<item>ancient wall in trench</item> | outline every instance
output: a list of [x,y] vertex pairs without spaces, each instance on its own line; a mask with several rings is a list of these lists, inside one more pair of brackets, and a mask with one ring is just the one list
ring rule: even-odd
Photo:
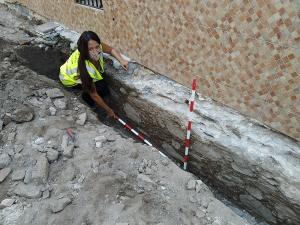
[[[300,223],[300,144],[284,136],[274,132],[259,124],[246,118],[226,107],[222,107],[207,99],[197,100],[192,118],[193,122],[190,155],[188,166],[188,170],[205,179],[222,192],[256,215],[263,218],[271,224],[295,225]],[[115,99],[117,111],[122,111],[146,133],[150,141],[161,148],[163,152],[176,161],[182,166],[184,151],[185,128],[188,118],[188,107],[184,100],[190,96],[189,90],[175,82],[152,72],[136,64],[131,64],[128,72],[121,70],[115,70],[108,66],[108,72],[112,89],[112,95]]]
[[119,49],[131,58],[159,73],[164,74],[180,83],[190,87],[192,77],[196,77],[198,81],[198,91],[207,96],[261,122],[300,141],[300,52],[299,1],[267,0],[205,1],[181,0],[167,1],[103,0],[104,10],[97,10],[75,4],[73,0],[58,1],[50,0],[31,1],[27,0],[17,0],[22,4],[53,20],[58,21],[79,32],[89,29],[98,32],[104,40]]

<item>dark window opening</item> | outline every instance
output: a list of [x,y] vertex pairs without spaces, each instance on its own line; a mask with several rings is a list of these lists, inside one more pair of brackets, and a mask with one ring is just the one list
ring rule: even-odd
[[103,7],[102,0],[76,0],[76,3],[87,6],[99,9],[102,9]]

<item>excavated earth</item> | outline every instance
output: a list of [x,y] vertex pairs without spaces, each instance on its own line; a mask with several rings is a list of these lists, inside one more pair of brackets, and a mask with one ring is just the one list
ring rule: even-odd
[[[51,54],[56,54],[54,49],[38,37],[32,35],[30,31],[32,25],[28,21],[14,15],[4,6],[0,4],[0,109],[0,225],[32,225],[57,224],[61,225],[120,224],[148,224],[173,225],[177,224],[242,225],[248,223],[217,199],[206,185],[192,174],[182,170],[171,161],[160,154],[156,148],[148,146],[124,135],[112,127],[103,124],[97,117],[97,113],[82,103],[76,94],[66,91],[57,81],[47,78],[49,71],[34,72],[47,68],[42,65],[34,70],[30,69],[23,59],[25,53],[27,59],[38,62],[44,58],[34,58],[37,47],[43,49],[49,64],[61,63],[65,59],[63,54],[53,59]],[[57,45],[62,49],[65,43],[61,42]],[[30,43],[32,52],[25,45]],[[51,74],[58,71],[50,71]]]

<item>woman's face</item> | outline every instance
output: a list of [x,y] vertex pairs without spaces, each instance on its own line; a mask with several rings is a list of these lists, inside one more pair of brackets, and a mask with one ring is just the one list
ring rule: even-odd
[[89,55],[90,59],[94,61],[98,61],[100,58],[100,54],[102,50],[101,47],[101,45],[97,42],[93,40],[89,40],[91,41],[88,41],[88,45]]
[[93,40],[89,40],[88,43],[88,49],[90,53],[100,53],[101,51],[101,47],[99,43]]

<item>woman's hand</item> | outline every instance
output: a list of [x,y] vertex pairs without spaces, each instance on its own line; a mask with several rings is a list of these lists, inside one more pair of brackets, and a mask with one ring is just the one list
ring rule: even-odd
[[128,66],[129,62],[126,60],[122,59],[120,62],[120,63],[123,68],[123,69],[128,70]]
[[115,118],[115,114],[113,110],[110,108],[106,111],[106,112],[109,117],[111,117]]

